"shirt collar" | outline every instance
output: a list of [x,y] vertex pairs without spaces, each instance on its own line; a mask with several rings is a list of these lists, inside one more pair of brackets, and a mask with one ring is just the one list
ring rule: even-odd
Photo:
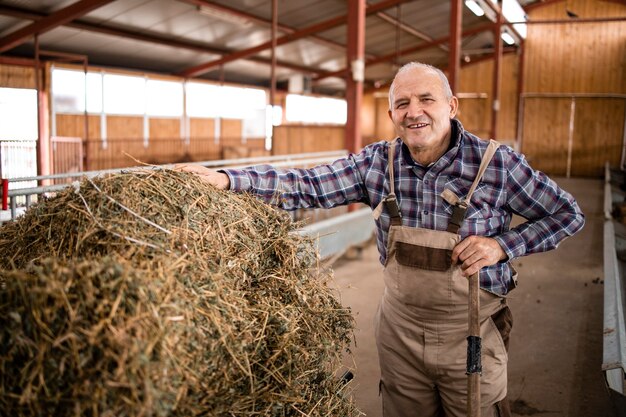
[[462,142],[464,129],[460,121],[456,119],[451,119],[451,139],[449,147],[445,154],[436,161],[425,167],[413,160],[408,147],[404,142],[401,142],[402,155],[404,164],[411,166],[415,166],[428,169],[443,159],[448,160],[452,160],[456,155]]

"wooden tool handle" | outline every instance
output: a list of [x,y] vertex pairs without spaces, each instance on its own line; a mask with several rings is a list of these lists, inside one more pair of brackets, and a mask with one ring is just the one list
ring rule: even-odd
[[481,364],[481,345],[479,312],[480,308],[479,285],[478,272],[469,277],[468,330],[468,346],[467,369],[468,378],[467,405],[467,417],[481,417],[481,410],[480,375],[482,371]]

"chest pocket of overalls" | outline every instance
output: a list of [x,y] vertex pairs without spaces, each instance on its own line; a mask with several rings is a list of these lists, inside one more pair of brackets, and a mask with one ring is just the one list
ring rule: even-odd
[[397,262],[401,265],[407,267],[431,271],[435,271],[444,272],[451,268],[452,264],[451,260],[452,254],[452,250],[416,245],[399,241],[395,243],[395,255]]

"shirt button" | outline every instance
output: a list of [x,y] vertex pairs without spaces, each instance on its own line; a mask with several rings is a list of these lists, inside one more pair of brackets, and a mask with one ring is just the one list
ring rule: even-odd
[[428,180],[424,180],[424,184],[427,185],[429,185],[429,181]]
[[424,210],[423,213],[424,215],[428,215],[430,213],[426,210]]

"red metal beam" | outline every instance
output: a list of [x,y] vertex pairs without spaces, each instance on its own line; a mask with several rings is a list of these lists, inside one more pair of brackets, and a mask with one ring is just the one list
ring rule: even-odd
[[41,34],[54,28],[62,25],[86,14],[93,10],[111,2],[115,0],[80,0],[46,17],[34,22],[29,25],[14,32],[0,39],[0,53],[11,49],[19,45],[24,42],[32,36],[36,34]]
[[491,138],[495,140],[497,139],[500,104],[500,94],[502,73],[501,69],[502,53],[502,42],[501,37],[503,18],[501,11],[502,0],[498,0],[498,7],[495,26],[494,27],[494,58],[493,81],[493,96],[492,107],[491,130]]
[[[205,0],[179,0],[177,1],[201,7],[204,6],[210,7],[223,12],[234,15],[258,24],[271,27],[272,21],[235,8],[217,3],[213,1]],[[322,43],[337,49],[339,48],[343,51],[346,46],[340,43],[314,35],[310,37],[317,42]],[[295,28],[279,23],[276,29],[289,34],[298,31]]]
[[[486,1],[485,3],[486,3],[496,15],[497,16],[498,14],[502,14],[502,4],[503,3],[499,2],[495,4],[490,1]],[[514,24],[509,24],[510,29],[514,32],[518,39],[522,40],[524,39],[513,25]],[[507,24],[508,23],[503,17],[501,25],[502,24]]]
[[451,0],[450,3],[451,7],[450,18],[450,32],[449,51],[448,78],[453,95],[457,93],[459,86],[460,62],[461,39],[462,25],[462,10],[463,5],[462,0]]
[[[219,59],[195,66],[182,71],[178,74],[185,77],[190,77],[197,76],[206,72],[212,68],[230,62],[241,59],[265,50],[271,47],[271,40],[262,44],[243,50],[232,53]],[[348,16],[342,15],[310,26],[290,34],[285,35],[277,39],[277,45],[279,46],[314,34],[346,23]],[[371,14],[411,0],[385,0],[376,4],[367,6],[366,14]]]
[[35,62],[32,58],[13,57],[15,56],[0,55],[0,65],[11,65],[20,66],[35,67]]
[[272,107],[272,121],[273,119],[273,107],[275,104],[276,82],[276,70],[275,72],[276,64],[276,38],[278,26],[278,5],[277,0],[272,0],[272,7],[271,12],[272,16],[271,35],[272,46],[271,51],[271,59],[272,63],[271,65],[270,88],[270,104]]
[[[435,40],[404,49],[398,52],[394,52],[377,58],[367,60],[365,65],[372,65],[384,62],[391,61],[398,56],[406,55],[426,49],[437,46],[449,41],[450,37],[446,36]],[[492,30],[494,24],[488,23],[477,27],[463,31],[462,36],[468,36],[488,30]],[[335,77],[342,76],[347,72],[347,68],[346,68],[315,77],[315,81],[330,77]]]
[[345,131],[345,146],[348,151],[354,153],[358,152],[361,148],[361,139],[360,118],[363,90],[364,72],[365,28],[366,4],[365,0],[348,0],[348,22],[347,26],[348,40],[346,54],[346,59],[351,68],[351,70],[346,77],[347,120]]
[[[182,41],[162,36],[141,32],[137,32],[115,27],[103,25],[96,25],[79,20],[76,20],[63,25],[72,28],[113,36],[121,37],[183,49],[206,53],[213,53],[218,55],[229,54],[233,52],[232,50],[212,47],[196,42]],[[23,19],[38,20],[48,16],[42,13],[13,7],[0,5],[0,15],[6,15]],[[278,66],[294,70],[305,73],[316,74],[325,74],[325,71],[317,71],[305,66],[290,63],[278,60],[277,63]],[[248,60],[266,65],[271,65],[271,60],[260,57],[250,57]]]
[[523,92],[524,94],[525,80],[524,68],[525,52],[525,45],[523,42],[520,46],[520,50],[518,64],[518,75],[517,92],[518,104],[517,109],[516,130],[516,149],[521,150],[522,148],[522,132],[521,132],[523,112],[522,97]]

